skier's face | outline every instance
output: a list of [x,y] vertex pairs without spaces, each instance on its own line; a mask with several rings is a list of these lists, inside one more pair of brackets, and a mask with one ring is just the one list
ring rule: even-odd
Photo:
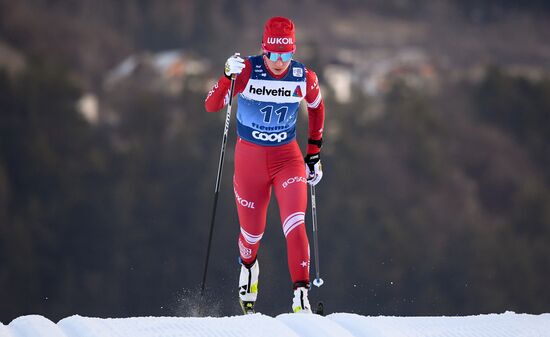
[[279,75],[285,72],[291,62],[291,60],[286,61],[286,62],[281,59],[283,58],[279,57],[276,61],[271,61],[265,54],[263,57],[266,65],[267,65],[270,71],[276,75]]

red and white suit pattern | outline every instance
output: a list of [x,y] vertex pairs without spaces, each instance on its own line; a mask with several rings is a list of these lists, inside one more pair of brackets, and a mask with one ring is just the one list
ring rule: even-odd
[[[298,62],[293,60],[285,73],[278,76],[272,73],[265,64],[262,55],[248,57],[245,61],[245,67],[236,79],[234,95],[239,95],[237,115],[237,129],[238,135],[235,153],[234,191],[240,225],[238,244],[241,260],[248,265],[255,261],[266,224],[267,209],[273,187],[278,202],[283,232],[286,238],[288,265],[293,283],[309,283],[309,244],[304,223],[307,204],[307,180],[303,157],[295,138],[295,129],[299,104],[302,99],[306,99],[308,114],[308,138],[318,140],[322,139],[324,120],[324,105],[316,74]],[[223,75],[208,94],[205,103],[206,110],[210,112],[218,111],[226,105],[229,99],[230,80]],[[306,153],[311,154],[319,153],[320,148],[316,145],[308,143]]]

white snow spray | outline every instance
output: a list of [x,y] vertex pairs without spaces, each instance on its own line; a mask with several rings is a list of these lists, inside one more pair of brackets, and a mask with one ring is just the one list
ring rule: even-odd
[[222,316],[221,303],[221,297],[209,292],[205,292],[205,294],[201,296],[200,289],[184,289],[179,293],[176,296],[175,302],[173,306],[173,313],[175,316],[186,317],[218,317]]

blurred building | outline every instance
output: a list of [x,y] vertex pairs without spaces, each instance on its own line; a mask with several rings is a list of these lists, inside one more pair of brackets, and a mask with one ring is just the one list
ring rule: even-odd
[[324,69],[326,77],[331,79],[330,84],[334,90],[336,99],[343,103],[349,102],[351,93],[351,86],[356,85],[368,96],[379,96],[387,93],[395,82],[401,82],[411,87],[428,92],[433,93],[439,88],[439,77],[436,62],[423,50],[419,48],[403,48],[398,50],[382,49],[343,49],[339,51],[337,57],[338,61],[332,62]]
[[15,49],[9,45],[0,40],[0,69],[5,69],[9,74],[13,74],[17,73],[21,71],[25,68],[25,59],[23,55]]
[[129,82],[147,87],[151,90],[157,91],[174,96],[179,95],[183,89],[185,83],[184,79],[189,76],[203,75],[207,70],[207,63],[180,50],[170,50],[156,53],[144,52],[129,56],[107,74],[105,78],[104,85],[105,90],[109,91],[114,89]]

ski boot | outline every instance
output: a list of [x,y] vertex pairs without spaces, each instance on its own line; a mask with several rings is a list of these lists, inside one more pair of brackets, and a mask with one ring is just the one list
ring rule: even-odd
[[292,307],[294,313],[300,313],[311,314],[312,312],[310,304],[308,298],[308,288],[309,288],[307,283],[304,283],[299,286],[295,286]]
[[257,298],[258,288],[259,268],[259,264],[257,260],[251,265],[247,265],[241,262],[241,270],[239,280],[239,301],[244,314],[255,314],[254,305]]

